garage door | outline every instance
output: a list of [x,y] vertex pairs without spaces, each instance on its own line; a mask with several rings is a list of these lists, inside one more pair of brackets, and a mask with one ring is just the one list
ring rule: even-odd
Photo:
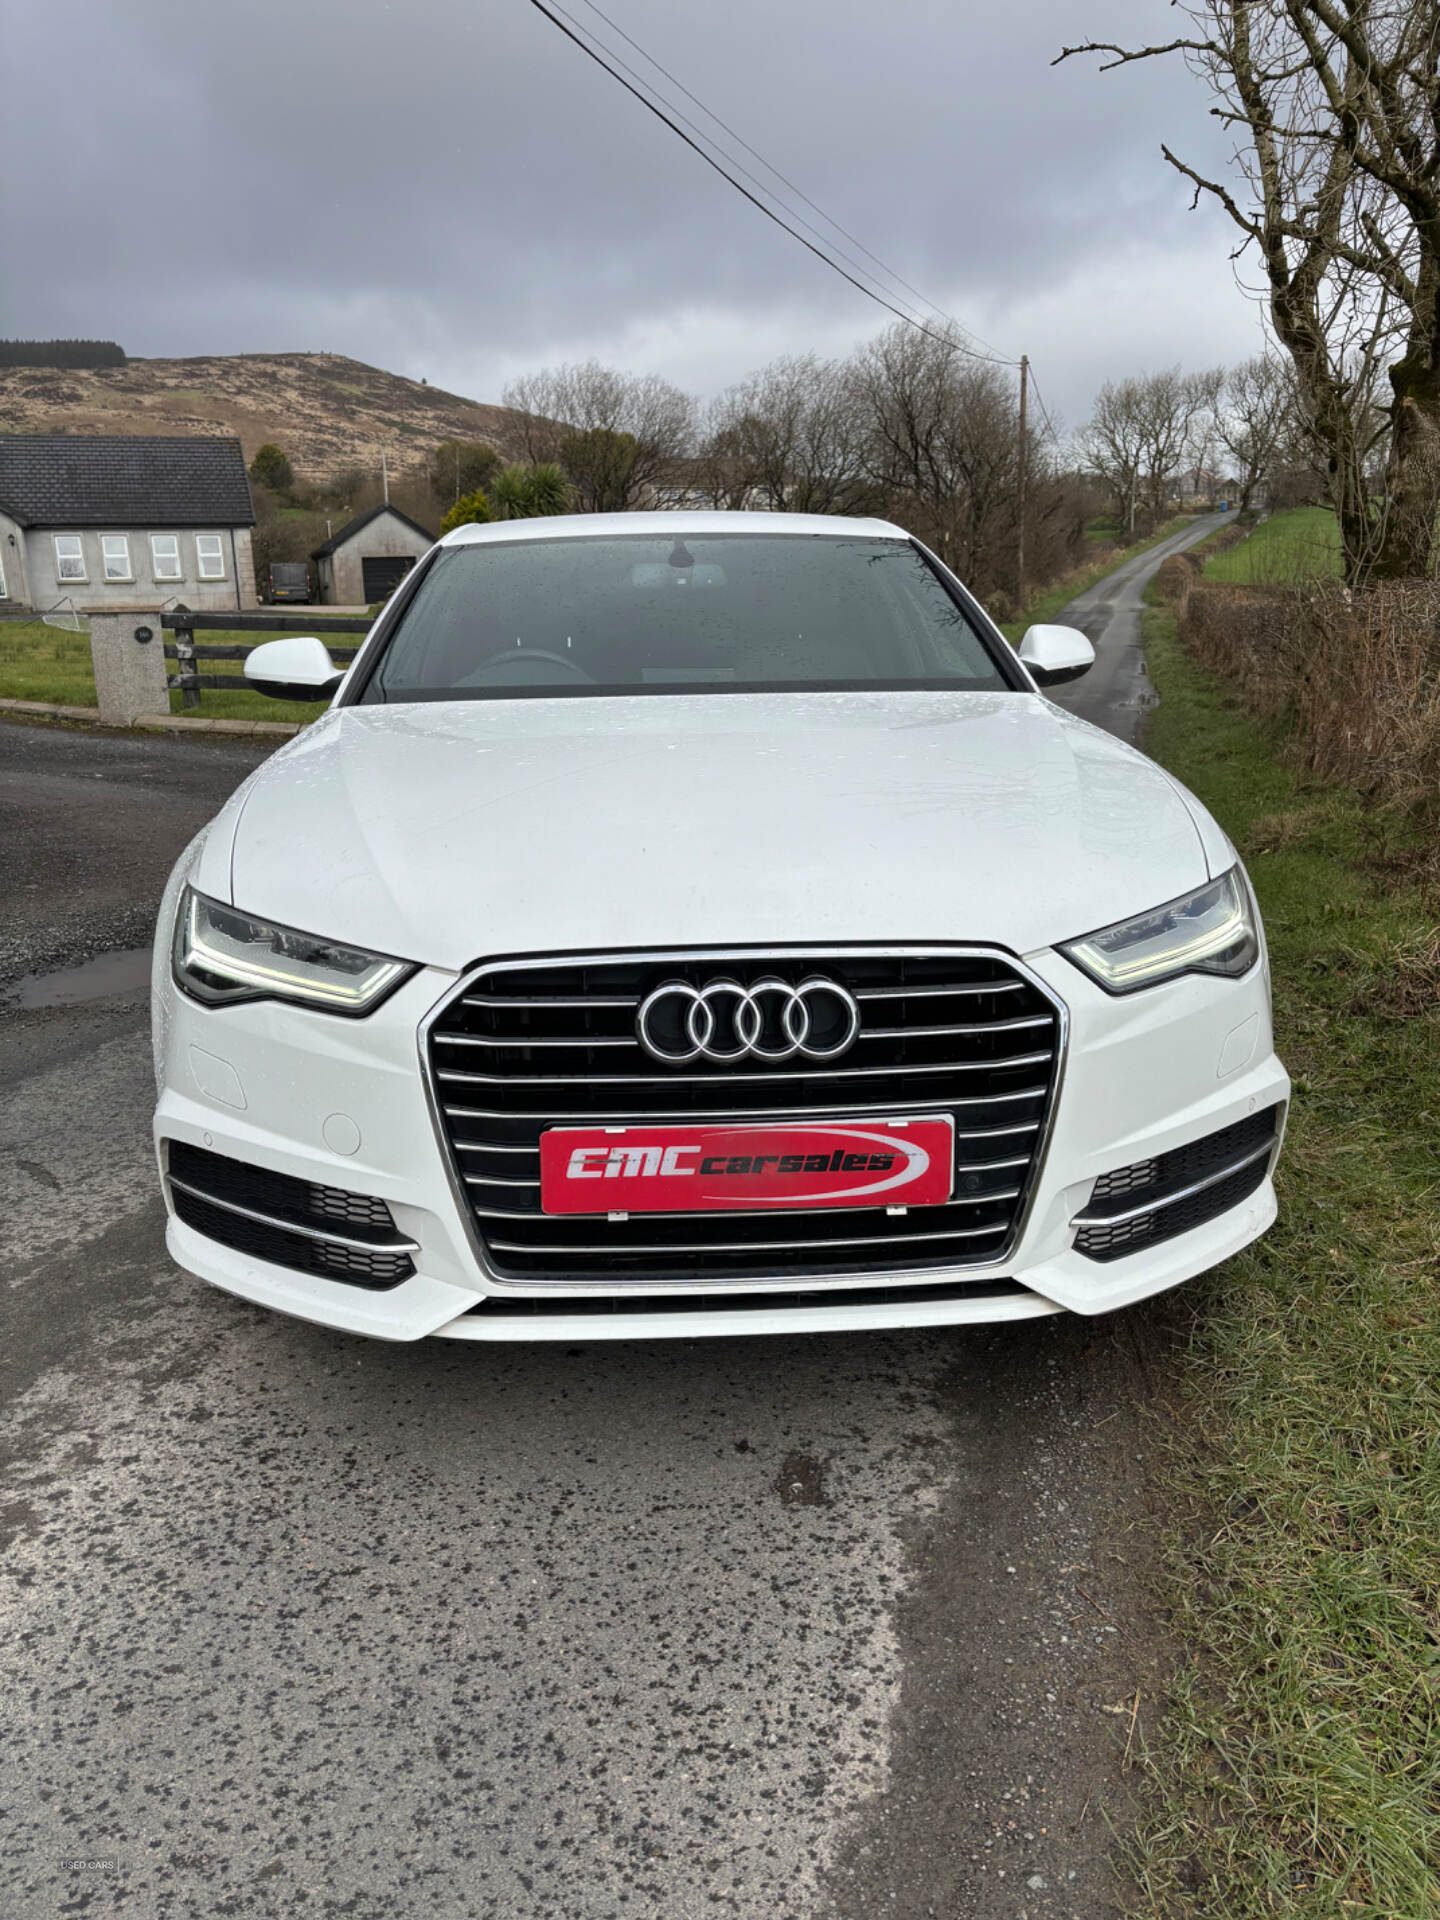
[[388,597],[416,562],[414,556],[362,557],[362,579],[364,599],[367,604],[373,604]]

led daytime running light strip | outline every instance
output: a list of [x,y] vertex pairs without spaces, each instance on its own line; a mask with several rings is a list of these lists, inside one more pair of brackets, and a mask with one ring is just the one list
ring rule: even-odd
[[1220,926],[1198,934],[1186,946],[1169,946],[1124,964],[1109,963],[1108,972],[1116,984],[1127,984],[1158,969],[1168,972],[1182,971],[1231,947],[1247,933],[1246,918],[1242,908],[1233,909],[1228,920]]
[[[192,889],[184,918],[184,937],[180,960],[182,967],[206,973],[235,986],[321,1004],[356,1010],[377,999],[410,970],[408,963],[374,955],[372,969],[351,985],[315,977],[298,961],[291,969],[223,951],[209,942],[203,930],[206,900]],[[288,930],[251,919],[248,923],[273,934]],[[235,918],[249,920],[249,916],[235,912]]]

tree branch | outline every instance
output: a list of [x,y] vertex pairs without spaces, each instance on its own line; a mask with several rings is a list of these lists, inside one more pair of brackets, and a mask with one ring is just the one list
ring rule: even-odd
[[1197,204],[1202,191],[1210,194],[1220,201],[1234,222],[1252,238],[1258,240],[1263,236],[1258,222],[1244,214],[1233,197],[1223,185],[1205,178],[1189,165],[1178,158],[1163,142],[1160,151],[1171,166],[1194,184],[1196,190],[1191,209]]
[[1177,39],[1169,43],[1130,50],[1111,43],[1089,42],[1063,48],[1061,53],[1050,64],[1057,66],[1072,57],[1087,54],[1108,54],[1116,57],[1101,63],[1099,71],[1109,71],[1122,65],[1158,57],[1178,51],[1188,51],[1219,56],[1224,51],[1214,42]]

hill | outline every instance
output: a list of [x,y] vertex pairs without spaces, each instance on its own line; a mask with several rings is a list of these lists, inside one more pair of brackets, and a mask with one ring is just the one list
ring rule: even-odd
[[231,434],[240,437],[248,463],[261,443],[273,440],[287,451],[299,478],[319,480],[351,468],[379,469],[382,449],[393,473],[419,466],[439,442],[452,438],[486,441],[507,457],[519,456],[518,415],[509,409],[470,400],[336,354],[286,353],[168,359],[131,359],[124,366],[96,368],[0,367],[0,430],[25,433],[124,434]]

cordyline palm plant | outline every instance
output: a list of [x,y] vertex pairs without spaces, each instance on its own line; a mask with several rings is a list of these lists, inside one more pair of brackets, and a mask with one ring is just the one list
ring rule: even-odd
[[570,491],[566,478],[559,466],[553,463],[541,463],[533,467],[514,464],[504,467],[492,482],[491,491],[495,518],[501,520],[548,516],[563,513],[569,505]]
[[478,488],[458,500],[441,521],[441,531],[446,534],[460,525],[547,516],[565,512],[570,504],[570,487],[561,469],[550,462],[531,467],[515,464],[501,468],[488,491]]

